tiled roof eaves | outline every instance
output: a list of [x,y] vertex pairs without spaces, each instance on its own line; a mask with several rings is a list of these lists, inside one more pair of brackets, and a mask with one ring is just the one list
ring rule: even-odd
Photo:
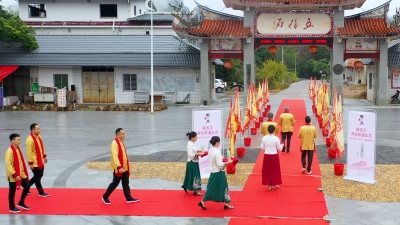
[[391,3],[392,0],[390,0],[386,2],[381,5],[369,10],[365,11],[361,13],[356,14],[344,17],[346,18],[344,19],[351,19],[358,18],[364,15],[366,15],[383,8]]
[[[117,66],[131,66],[146,67],[150,66],[150,54],[75,54],[40,54],[31,53],[27,54],[0,54],[0,65],[9,65],[32,66],[98,66],[102,65]],[[200,67],[200,53],[197,54],[154,54],[153,62],[155,67]]]
[[385,37],[400,36],[400,30],[393,27],[387,27],[385,19],[381,18],[366,18],[364,19],[345,19],[344,27],[340,28],[339,27],[335,27],[336,34],[341,37],[354,36],[364,36],[381,37]]

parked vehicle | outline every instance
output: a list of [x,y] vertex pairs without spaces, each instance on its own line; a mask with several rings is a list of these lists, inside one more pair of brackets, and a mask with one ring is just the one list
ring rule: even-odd
[[215,79],[214,88],[218,94],[219,93],[222,92],[224,89],[225,91],[226,86],[226,82],[225,82],[221,79]]

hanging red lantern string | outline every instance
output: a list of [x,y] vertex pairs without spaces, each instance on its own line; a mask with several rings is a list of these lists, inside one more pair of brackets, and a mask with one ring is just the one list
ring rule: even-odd
[[224,66],[228,71],[228,75],[230,70],[233,66],[233,65],[232,61],[228,60],[224,62]]
[[354,62],[354,67],[358,70],[359,74],[364,65],[360,60],[358,60]]
[[268,49],[268,50],[273,56],[275,59],[275,54],[278,50],[279,49],[275,46],[270,46]]
[[309,46],[308,49],[311,54],[312,54],[312,59],[314,57],[314,53],[318,51],[318,47],[316,46]]

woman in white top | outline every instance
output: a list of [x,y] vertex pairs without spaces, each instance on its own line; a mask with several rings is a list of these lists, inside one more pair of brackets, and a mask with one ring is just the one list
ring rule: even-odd
[[232,159],[227,162],[223,162],[223,157],[220,150],[218,148],[220,145],[220,138],[217,136],[213,136],[210,141],[213,147],[209,149],[208,153],[211,167],[211,172],[209,180],[208,179],[207,189],[202,201],[198,203],[198,206],[205,210],[207,209],[204,203],[206,201],[225,202],[224,209],[233,209],[234,207],[229,204],[231,201],[229,194],[228,185],[224,169],[226,164],[232,163]]
[[282,184],[279,155],[278,156],[278,151],[282,151],[282,146],[278,137],[273,134],[275,130],[275,126],[269,125],[267,129],[269,134],[263,137],[261,145],[261,150],[264,151],[264,156],[262,172],[262,185],[270,185],[268,190],[272,190],[272,188],[279,188],[279,185]]
[[193,131],[186,134],[186,135],[189,139],[187,146],[187,152],[188,156],[187,161],[185,178],[182,187],[187,194],[187,190],[194,191],[194,195],[200,196],[203,194],[200,192],[201,188],[201,180],[199,167],[198,162],[198,156],[201,156],[205,154],[201,152],[198,152],[195,143],[197,139],[197,133]]

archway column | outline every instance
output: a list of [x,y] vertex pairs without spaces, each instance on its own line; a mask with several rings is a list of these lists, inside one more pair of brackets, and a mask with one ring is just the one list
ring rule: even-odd
[[[252,35],[252,36],[247,38],[243,40],[243,61],[244,83],[244,94],[247,95],[248,84],[255,83],[255,59],[254,40],[254,36]],[[250,10],[248,11],[244,11],[244,17],[243,21],[244,23],[244,27],[253,27],[254,30],[254,8],[250,8]]]
[[[339,93],[343,94],[343,73],[341,74],[335,74],[333,71],[333,67],[338,64],[342,66],[343,66],[344,60],[344,40],[340,40],[340,39],[334,36],[332,49],[331,66],[331,98],[333,95],[334,88],[336,88],[338,95]],[[334,26],[337,27],[344,27],[344,10],[339,11],[337,7],[335,7],[334,14]]]
[[387,39],[379,39],[380,59],[378,63],[377,64],[377,75],[375,79],[375,87],[372,88],[376,89],[376,99],[375,104],[378,106],[383,106],[387,105],[389,99],[388,98],[387,92],[388,88],[388,44],[386,40]]
[[200,77],[201,89],[200,102],[202,105],[204,101],[207,101],[207,105],[211,105],[212,103],[212,91],[213,87],[211,87],[211,83],[214,84],[214,80],[211,79],[211,71],[208,53],[210,40],[208,39],[203,39],[201,43],[200,44]]

